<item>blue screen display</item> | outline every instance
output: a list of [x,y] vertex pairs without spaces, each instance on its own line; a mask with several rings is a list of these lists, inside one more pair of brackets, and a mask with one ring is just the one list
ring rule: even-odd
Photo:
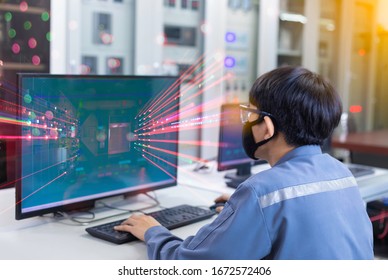
[[24,214],[31,215],[43,212],[49,212],[54,208],[70,208],[75,203],[99,199],[104,197],[159,188],[176,184],[177,168],[179,107],[179,85],[177,77],[145,76],[96,76],[21,74],[19,80],[21,134],[20,149],[20,179],[17,184],[17,216],[22,219]]

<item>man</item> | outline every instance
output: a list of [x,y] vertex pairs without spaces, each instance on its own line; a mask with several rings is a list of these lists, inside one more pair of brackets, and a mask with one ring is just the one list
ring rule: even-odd
[[272,168],[252,176],[240,185],[229,199],[225,196],[215,200],[220,201],[228,199],[219,215],[212,223],[201,228],[197,234],[182,240],[172,234],[151,217],[144,215],[132,216],[115,229],[130,232],[146,242],[149,258],[154,259],[373,259],[373,236],[372,227],[354,177],[343,164],[327,154],[323,154],[320,147],[324,139],[330,136],[340,120],[342,109],[340,98],[331,84],[318,75],[300,67],[281,67],[263,75],[256,80],[250,91],[248,106],[241,106],[243,127],[243,144],[248,157],[266,159]]

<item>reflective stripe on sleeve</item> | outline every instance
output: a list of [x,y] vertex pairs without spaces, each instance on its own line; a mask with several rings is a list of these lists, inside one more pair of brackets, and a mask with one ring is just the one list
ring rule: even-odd
[[347,177],[343,178],[334,180],[317,182],[312,183],[293,186],[278,190],[265,195],[259,197],[259,201],[262,208],[264,208],[283,201],[294,198],[315,194],[326,192],[339,190],[357,186],[356,178],[352,177]]

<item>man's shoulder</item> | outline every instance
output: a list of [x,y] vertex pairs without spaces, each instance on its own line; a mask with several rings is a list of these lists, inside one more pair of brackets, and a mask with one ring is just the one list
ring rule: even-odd
[[324,181],[336,179],[344,177],[351,176],[351,174],[347,167],[341,162],[327,154],[321,154],[316,156],[303,158],[294,158],[276,165],[271,168],[262,171],[252,176],[241,185],[254,188],[257,193],[266,194],[281,189],[292,186],[315,182],[320,181]]

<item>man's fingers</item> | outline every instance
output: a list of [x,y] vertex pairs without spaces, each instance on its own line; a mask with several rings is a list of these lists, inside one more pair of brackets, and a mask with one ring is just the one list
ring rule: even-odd
[[115,230],[120,231],[130,231],[130,230],[132,226],[133,225],[125,224],[120,224],[122,225],[118,225],[114,227]]
[[119,225],[114,227],[115,230],[124,231],[128,231],[131,227],[136,225],[138,220],[143,216],[145,215],[143,214],[134,214],[124,221]]

